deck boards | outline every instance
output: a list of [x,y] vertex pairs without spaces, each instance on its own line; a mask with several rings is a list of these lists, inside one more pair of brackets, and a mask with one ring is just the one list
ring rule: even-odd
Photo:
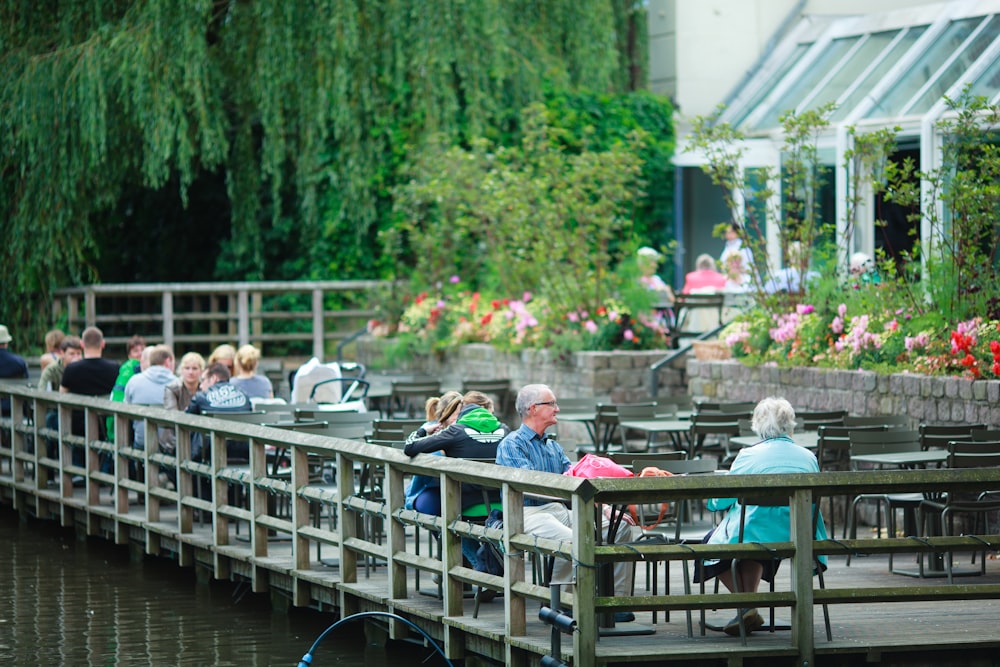
[[[968,664],[979,652],[1000,649],[1000,599],[970,602],[841,604],[830,606],[833,641],[828,643],[823,632],[821,610],[816,608],[815,650],[817,664],[871,663],[922,664]],[[360,608],[380,608],[412,618],[439,639],[448,625],[494,646],[482,652],[496,660],[501,655],[504,638],[503,597],[482,605],[478,619],[472,618],[474,601],[465,599],[463,616],[443,618],[441,600],[416,592],[411,576],[407,598],[387,599],[386,567],[374,567],[368,572],[359,564],[357,583],[342,584],[338,568],[316,562],[314,546],[309,570],[293,570],[291,541],[270,541],[266,557],[253,557],[248,542],[236,540],[216,552],[274,573],[275,582],[288,575],[324,589],[337,589],[354,598]],[[717,664],[722,654],[733,664],[770,655],[777,665],[795,654],[787,632],[754,633],[744,649],[739,640],[710,630],[703,636],[698,629],[698,613],[694,611],[695,637],[687,638],[685,613],[674,611],[668,623],[661,612],[655,625],[650,612],[637,612],[637,624],[653,627],[656,634],[621,637],[602,637],[597,644],[599,660],[608,664],[649,663]],[[196,524],[193,533],[181,534],[176,530],[176,508],[163,506],[159,522],[144,525],[145,506],[132,504],[127,515],[117,515],[106,493],[100,506],[88,508],[91,515],[128,525],[132,531],[147,530],[163,535],[162,544],[185,544],[210,550],[213,533],[208,524]],[[843,557],[831,557],[826,579],[827,588],[849,590],[856,587],[905,587],[919,580],[889,573],[887,556],[855,557],[848,568]],[[548,654],[550,631],[534,616],[538,603],[529,602],[528,635],[509,639],[510,644],[536,654]],[[1000,584],[1000,561],[989,557],[986,576],[957,580],[961,582]],[[683,591],[682,567],[670,567],[670,590]],[[710,623],[721,623],[733,615],[731,608],[706,612]],[[640,565],[635,578],[638,595],[646,592],[646,574]],[[788,590],[788,567],[779,571],[777,590]],[[83,506],[82,490],[78,490],[69,505]],[[563,639],[564,657],[571,657],[572,640]],[[896,567],[907,566],[908,556],[897,556]],[[329,560],[336,551],[327,545],[322,554]],[[787,620],[790,612],[786,609],[777,611],[779,620]],[[425,590],[433,587],[426,573],[421,582]],[[408,540],[413,541],[413,529],[407,528]],[[957,565],[969,566],[966,555]],[[335,591],[323,598],[337,600]]]

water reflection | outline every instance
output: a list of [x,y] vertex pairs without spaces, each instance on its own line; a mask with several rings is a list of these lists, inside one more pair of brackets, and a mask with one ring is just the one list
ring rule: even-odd
[[[288,613],[271,611],[268,596],[254,595],[228,581],[196,586],[193,568],[180,568],[165,559],[147,558],[142,565],[128,563],[128,550],[99,540],[76,541],[72,533],[58,529],[48,522],[35,522],[19,527],[17,515],[4,510],[0,514],[0,588],[0,665],[233,665],[250,666],[295,665],[322,630],[335,620],[332,614],[296,609]],[[366,648],[361,623],[351,623],[325,641],[315,655],[314,666],[377,667],[412,663],[418,650],[420,662],[429,649],[395,644],[390,651]]]

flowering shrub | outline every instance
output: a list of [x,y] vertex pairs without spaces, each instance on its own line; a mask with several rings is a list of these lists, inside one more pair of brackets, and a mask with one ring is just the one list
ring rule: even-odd
[[395,336],[394,350],[388,351],[389,357],[438,352],[458,344],[480,342],[489,343],[501,349],[554,348],[562,352],[581,350],[637,350],[666,348],[668,343],[662,323],[654,312],[644,316],[635,315],[629,306],[615,299],[608,299],[592,312],[582,308],[563,313],[558,312],[544,299],[526,291],[517,298],[486,298],[481,293],[463,290],[459,276],[453,276],[447,283],[436,286],[435,292],[423,291],[409,301],[395,330],[375,319],[369,322],[369,332],[376,336]]
[[862,368],[884,372],[914,372],[933,375],[959,375],[970,379],[1000,378],[1000,322],[976,318],[949,326],[926,316],[916,317],[905,309],[888,310],[880,312],[852,312],[847,304],[841,303],[831,310],[821,310],[810,304],[798,304],[792,312],[768,316],[764,310],[755,310],[740,316],[723,331],[720,337],[732,350],[734,356],[748,363],[771,363],[853,369]]

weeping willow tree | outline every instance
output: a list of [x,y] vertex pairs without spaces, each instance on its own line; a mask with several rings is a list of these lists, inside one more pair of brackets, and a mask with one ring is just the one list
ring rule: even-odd
[[[461,140],[503,131],[515,114],[548,88],[616,90],[635,84],[645,51],[641,3],[618,0],[483,0],[475,3],[440,0],[347,1],[343,0],[36,0],[0,1],[0,217],[3,221],[0,321],[12,325],[20,345],[35,341],[54,287],[101,280],[101,268],[117,258],[104,256],[97,240],[127,192],[170,189],[186,210],[193,183],[207,173],[220,177],[231,215],[225,239],[191,238],[191,247],[213,241],[225,250],[229,277],[268,278],[265,257],[271,239],[288,227],[302,248],[329,248],[331,235],[346,228],[361,236],[380,220],[379,198],[385,195],[384,164],[420,147],[424,137],[445,133]],[[322,274],[322,262],[298,264],[302,274]],[[121,230],[126,234],[149,223],[133,217]],[[183,274],[159,276],[161,280],[185,279]]]

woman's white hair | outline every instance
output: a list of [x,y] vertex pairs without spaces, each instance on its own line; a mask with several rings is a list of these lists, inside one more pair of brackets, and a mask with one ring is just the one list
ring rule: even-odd
[[792,434],[796,424],[794,409],[786,399],[778,397],[769,397],[760,401],[755,408],[752,415],[751,426],[752,430],[762,439],[769,439],[784,435],[788,436]]

